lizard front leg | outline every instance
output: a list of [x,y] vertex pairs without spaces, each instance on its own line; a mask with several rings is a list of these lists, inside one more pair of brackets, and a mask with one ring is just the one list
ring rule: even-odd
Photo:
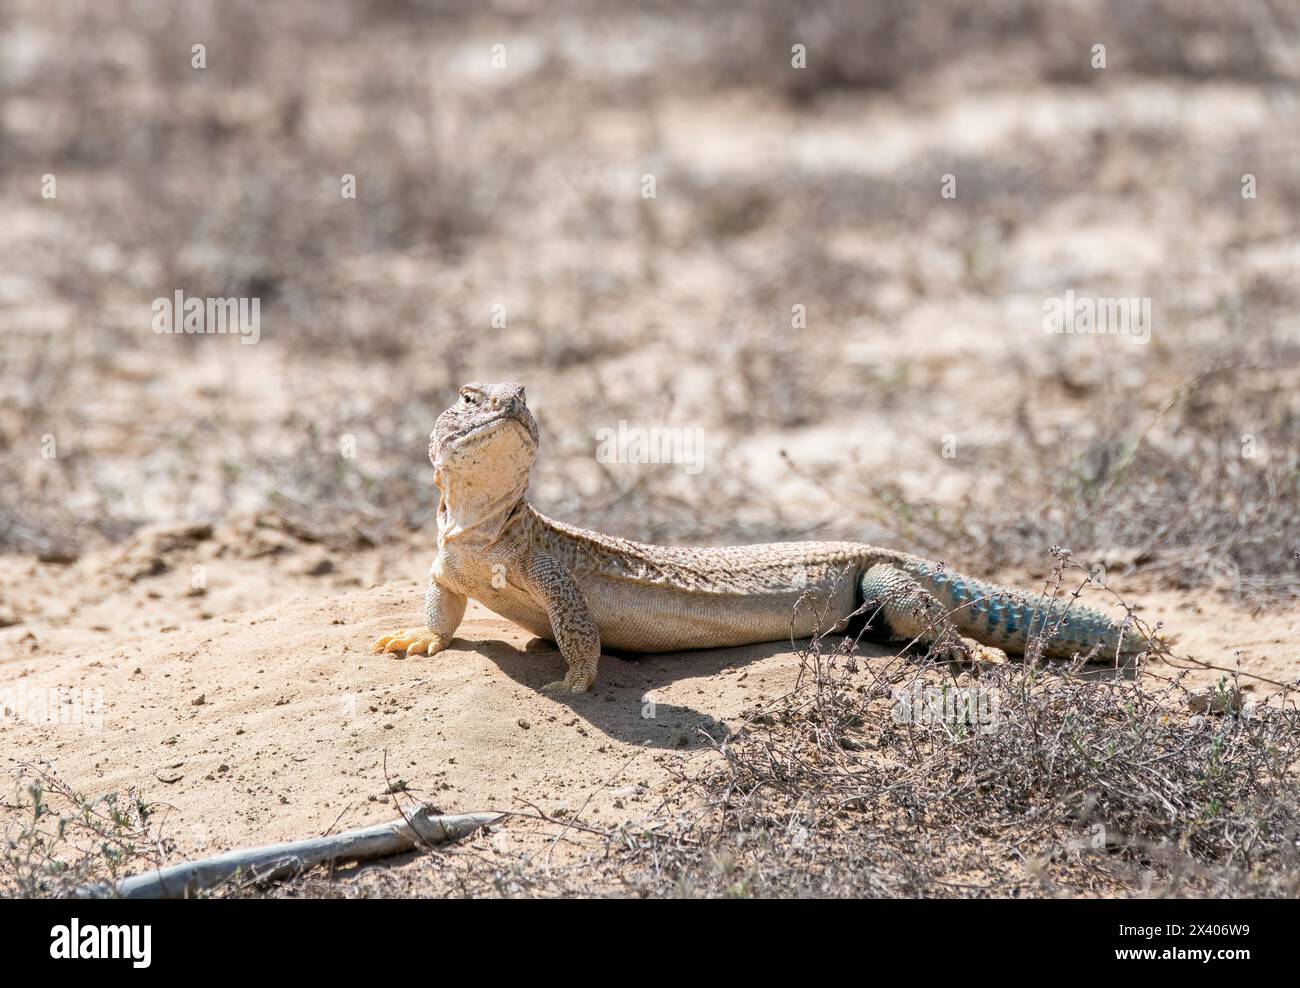
[[572,575],[565,567],[544,551],[532,549],[524,563],[522,575],[525,587],[547,614],[556,643],[569,667],[565,678],[542,687],[548,691],[565,689],[575,693],[587,692],[594,684],[601,650],[599,630],[589,611],[586,600]]
[[442,585],[431,574],[426,596],[426,606],[425,611],[427,630],[415,629],[405,629],[394,634],[381,637],[374,645],[374,652],[403,654],[408,657],[421,654],[433,655],[447,647],[462,619],[467,605],[466,596]]

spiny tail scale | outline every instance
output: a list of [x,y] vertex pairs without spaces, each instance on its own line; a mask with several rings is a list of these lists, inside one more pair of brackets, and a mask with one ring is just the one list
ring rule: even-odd
[[1087,655],[1098,645],[1097,659],[1102,660],[1108,655],[1137,653],[1147,647],[1144,638],[1133,627],[1127,627],[1094,608],[1083,606],[1069,594],[1053,598],[1049,595],[1021,591],[948,570],[935,563],[919,561],[906,567],[909,573],[931,592],[950,613],[950,618],[960,633],[1011,652],[1023,653],[1033,637],[1048,636],[1043,655],[1052,658],[1069,658],[1077,653]]

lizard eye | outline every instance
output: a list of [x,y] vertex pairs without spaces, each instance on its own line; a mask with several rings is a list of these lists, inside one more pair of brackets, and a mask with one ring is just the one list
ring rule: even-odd
[[475,398],[471,392],[466,391],[461,393],[462,402],[465,404],[477,404]]

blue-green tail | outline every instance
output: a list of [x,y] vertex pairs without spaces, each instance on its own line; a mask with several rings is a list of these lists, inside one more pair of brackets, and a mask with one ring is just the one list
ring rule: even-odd
[[929,591],[945,610],[959,633],[983,644],[995,646],[1011,653],[1024,654],[1033,639],[1044,638],[1043,656],[1068,659],[1076,654],[1092,654],[1097,662],[1144,651],[1150,643],[1131,623],[1120,622],[1094,608],[1084,606],[1066,590],[1056,596],[1020,591],[955,572],[923,560],[904,567],[923,589]]

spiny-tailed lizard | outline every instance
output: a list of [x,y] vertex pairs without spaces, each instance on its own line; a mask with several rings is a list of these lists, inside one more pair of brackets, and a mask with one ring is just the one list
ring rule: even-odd
[[471,597],[538,636],[557,644],[568,666],[565,678],[545,688],[584,692],[593,686],[602,647],[626,652],[658,652],[721,647],[801,638],[847,628],[860,615],[888,637],[926,647],[954,661],[1005,661],[1005,651],[1023,652],[1033,635],[1049,638],[1042,653],[1051,658],[1091,652],[1112,660],[1141,651],[1147,643],[1134,629],[1097,611],[1036,594],[1023,593],[950,571],[944,565],[904,553],[853,542],[794,542],[718,548],[676,548],[642,544],[557,522],[535,511],[524,498],[540,435],[520,384],[506,383],[465,385],[457,402],[438,417],[428,446],[439,494],[438,545],[426,596],[426,628],[400,631],[377,640],[374,651],[408,656],[437,653],[449,646]]

